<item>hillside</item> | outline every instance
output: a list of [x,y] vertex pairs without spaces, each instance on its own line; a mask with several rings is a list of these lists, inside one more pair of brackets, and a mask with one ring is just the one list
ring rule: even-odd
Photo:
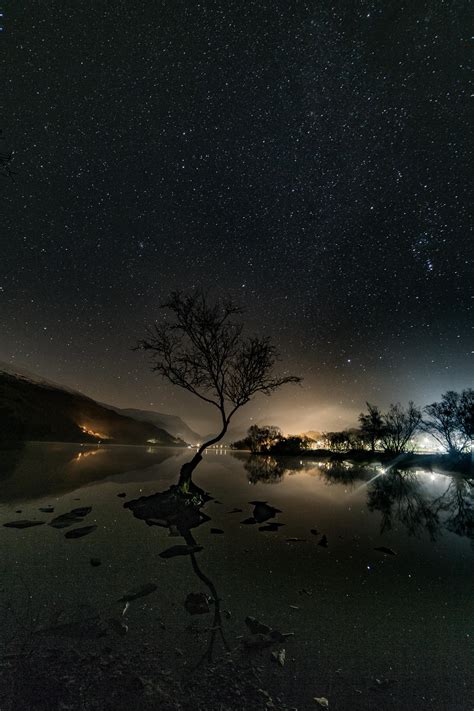
[[105,406],[124,416],[131,417],[136,420],[150,423],[161,429],[163,429],[175,437],[182,439],[191,444],[196,444],[204,441],[202,436],[194,431],[178,416],[151,411],[130,408],[126,409],[122,409],[107,405]]
[[149,422],[141,421],[121,414],[96,402],[82,394],[47,381],[22,371],[15,371],[0,364],[0,439],[6,442],[13,439],[56,441],[87,442],[107,441],[112,443],[129,444],[145,444],[152,439],[158,444],[168,446],[180,446],[185,442],[173,436],[163,429]]

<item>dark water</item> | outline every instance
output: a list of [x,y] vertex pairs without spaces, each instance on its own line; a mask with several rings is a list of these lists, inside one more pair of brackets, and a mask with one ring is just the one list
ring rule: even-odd
[[[80,652],[100,655],[103,648],[135,659],[148,646],[173,675],[185,674],[212,653],[213,663],[225,657],[226,649],[239,650],[248,631],[244,619],[250,615],[274,629],[295,635],[261,651],[241,652],[257,668],[264,691],[298,709],[319,708],[313,697],[327,697],[330,709],[474,709],[472,664],[473,576],[473,481],[434,472],[293,460],[251,459],[245,454],[208,454],[196,472],[195,482],[214,497],[202,510],[211,519],[192,532],[202,550],[196,554],[197,571],[188,555],[165,560],[158,555],[171,546],[185,543],[176,531],[144,524],[123,507],[124,502],[162,490],[174,483],[181,464],[189,457],[189,451],[110,446],[98,448],[60,444],[29,444],[17,458],[4,459],[0,482],[0,523],[35,520],[47,522],[78,507],[93,507],[80,523],[62,529],[44,525],[21,529],[0,526],[2,630],[2,654],[66,644]],[[222,632],[213,636],[214,606],[206,615],[190,615],[183,605],[188,594],[200,592],[220,600]],[[242,524],[255,511],[251,501],[265,501],[282,512],[260,524]],[[126,611],[123,596],[144,585],[157,588],[129,602]],[[67,531],[86,526],[98,526],[82,538],[65,538]],[[284,667],[273,661],[271,653],[286,649]],[[285,524],[275,530],[258,530],[273,521]]]

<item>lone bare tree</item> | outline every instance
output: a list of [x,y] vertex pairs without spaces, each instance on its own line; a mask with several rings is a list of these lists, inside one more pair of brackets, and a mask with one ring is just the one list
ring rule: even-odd
[[190,462],[184,464],[181,469],[179,485],[183,491],[189,490],[193,471],[200,462],[205,449],[221,440],[227,432],[230,420],[239,408],[243,407],[258,393],[269,395],[286,383],[299,383],[301,378],[291,375],[275,376],[272,371],[278,358],[277,350],[266,337],[244,337],[242,324],[233,319],[243,311],[229,299],[220,298],[212,303],[204,291],[196,290],[189,294],[178,291],[172,293],[169,299],[160,307],[169,313],[164,320],[148,329],[147,336],[138,342],[137,349],[148,351],[151,355],[152,369],[169,382],[187,391],[218,410],[221,424],[219,433],[201,445]]

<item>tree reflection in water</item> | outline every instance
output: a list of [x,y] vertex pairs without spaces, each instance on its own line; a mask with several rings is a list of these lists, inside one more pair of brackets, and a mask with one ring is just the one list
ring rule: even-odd
[[271,456],[252,456],[245,462],[244,467],[247,473],[248,481],[253,484],[260,483],[279,483],[283,478],[288,469],[284,466],[282,462]]
[[197,541],[191,531],[211,519],[200,510],[212,498],[203,491],[194,485],[189,493],[183,493],[179,487],[173,486],[168,490],[132,501],[126,503],[123,507],[131,509],[135,517],[144,520],[149,525],[155,525],[169,529],[170,535],[179,534],[190,548],[189,556],[191,561],[192,570],[201,582],[208,588],[214,609],[213,620],[211,625],[208,629],[209,634],[206,649],[194,668],[196,669],[204,661],[212,662],[216,642],[219,637],[226,651],[230,651],[225,636],[222,621],[220,599],[213,581],[201,570],[196,556],[196,552],[191,549],[197,547]]
[[402,523],[411,535],[420,535],[425,528],[431,540],[435,541],[441,526],[439,513],[440,504],[430,498],[421,486],[418,474],[391,468],[385,475],[378,477],[367,487],[367,506],[370,511],[379,511],[381,515],[381,533],[391,530],[395,521]]
[[[381,513],[381,533],[391,530],[395,523],[401,523],[410,535],[419,536],[426,530],[431,540],[435,541],[443,529],[473,539],[474,535],[474,480],[463,478],[460,474],[438,475],[432,472],[391,467],[386,468],[373,464],[369,465],[344,461],[281,460],[271,456],[250,456],[244,465],[250,483],[280,483],[286,475],[294,474],[299,471],[306,471],[321,478],[329,485],[341,485],[350,490],[357,489],[361,484],[367,488],[367,506],[369,511]],[[445,490],[435,497],[426,482],[427,474],[433,479],[442,475],[448,482]]]
[[474,512],[473,489],[473,481],[454,475],[450,477],[446,490],[434,498],[422,481],[423,472],[392,469],[385,475],[372,482],[368,488],[368,499],[367,504],[370,511],[378,511],[382,514],[381,531],[390,530],[395,521],[403,524],[411,535],[420,535],[425,529],[433,542],[444,528],[460,536],[473,537]]

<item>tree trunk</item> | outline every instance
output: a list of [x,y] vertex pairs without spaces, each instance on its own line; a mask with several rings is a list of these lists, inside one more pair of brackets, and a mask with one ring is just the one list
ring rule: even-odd
[[192,482],[192,474],[194,470],[202,459],[202,454],[198,451],[194,456],[192,460],[182,465],[180,472],[179,482],[178,483],[179,487],[186,491],[189,490],[190,485]]
[[217,436],[206,442],[202,445],[196,453],[191,461],[184,464],[181,468],[179,481],[178,485],[183,491],[187,492],[193,487],[192,476],[193,472],[202,459],[202,454],[206,448],[218,442],[223,438],[227,431],[230,415],[228,418],[223,420],[223,428]]

